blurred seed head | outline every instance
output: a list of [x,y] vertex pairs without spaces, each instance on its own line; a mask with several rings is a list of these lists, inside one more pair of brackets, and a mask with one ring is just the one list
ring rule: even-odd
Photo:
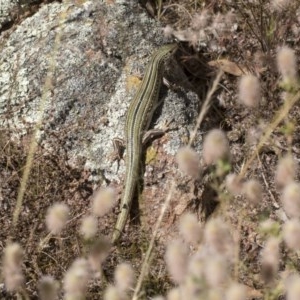
[[204,263],[207,256],[207,253],[203,253],[205,252],[205,247],[198,249],[198,251],[193,254],[190,258],[188,264],[188,275],[194,279],[198,281],[197,282],[203,278],[204,274],[205,263]]
[[24,277],[21,268],[11,268],[6,267],[8,268],[3,268],[3,271],[5,286],[8,292],[14,292],[19,291],[24,283]]
[[224,220],[220,218],[211,218],[206,224],[204,232],[204,239],[210,251],[214,253],[222,255],[230,260],[233,258],[233,252],[234,242],[232,236],[230,232],[230,228]]
[[243,185],[241,181],[241,180],[237,174],[231,173],[226,176],[226,180],[225,182],[227,190],[232,194],[236,196],[242,193]]
[[180,285],[180,292],[181,298],[178,299],[200,299],[203,294],[203,289],[207,289],[207,285],[205,281],[204,274],[201,278],[198,274],[196,275],[198,276],[194,277],[190,274],[188,274],[188,275],[185,279],[184,283]]
[[245,286],[237,283],[232,283],[227,289],[225,295],[225,299],[228,300],[246,300],[247,298],[247,294]]
[[271,8],[275,10],[280,12],[284,9],[288,7],[292,1],[290,0],[272,0],[271,3]]
[[200,158],[197,152],[187,146],[188,147],[183,147],[178,150],[176,157],[177,162],[180,170],[184,173],[192,177],[197,179],[199,177],[200,173]]
[[18,291],[22,286],[24,282],[24,277],[22,271],[23,251],[21,247],[18,243],[12,243],[8,245],[7,245],[5,249],[4,248],[3,265],[3,270],[2,270],[6,288],[9,291]]
[[294,180],[297,172],[297,166],[296,162],[290,154],[287,154],[280,159],[278,163],[275,175],[275,180],[279,187],[282,187],[286,185]]
[[246,137],[246,141],[249,146],[256,146],[261,138],[264,131],[264,126],[259,126],[255,127],[251,127],[247,132]]
[[101,265],[105,260],[109,253],[109,251],[111,247],[111,245],[107,238],[103,236],[100,237],[93,241],[93,243],[90,247],[90,249],[88,255],[88,260],[93,271],[98,272],[96,271],[101,271]]
[[228,276],[228,271],[229,267],[227,261],[223,255],[218,254],[216,255],[208,255],[205,260],[204,263],[204,275],[207,283],[211,288],[215,289],[219,287],[224,284],[229,277]]
[[112,286],[114,285],[110,285],[105,289],[104,296],[104,300],[122,300],[124,299],[117,288],[118,287]]
[[231,28],[236,21],[237,23],[237,17],[233,10],[231,10],[227,12],[225,16],[225,21],[227,25],[228,28]]
[[20,266],[22,262],[23,258],[23,251],[21,247],[18,243],[10,243],[12,244],[8,244],[4,250],[4,263],[5,265],[14,266]]
[[[214,31],[216,31],[216,33],[221,34],[225,33],[227,27],[225,21],[225,16],[223,14],[219,13],[215,15],[214,14],[211,26]],[[218,37],[220,36],[215,36]]]
[[81,258],[75,260],[69,269],[65,274],[64,283],[65,298],[63,298],[67,300],[80,299],[85,299],[85,297],[87,289],[88,282],[91,276],[90,267],[89,269],[89,264],[86,259]]
[[168,24],[165,28],[164,26],[163,33],[166,38],[170,38],[172,37],[174,33],[174,29],[169,25]]
[[293,182],[291,182],[285,186],[282,193],[282,197],[281,197],[284,210],[291,217],[300,217],[300,187],[299,183]]
[[262,267],[262,276],[265,281],[268,282],[272,281],[275,277],[276,276],[279,269],[279,259],[280,261],[279,253],[279,249],[280,241],[278,238],[274,237],[270,237],[266,242],[264,247],[261,253]]
[[167,300],[182,300],[181,293],[179,288],[172,288],[174,289],[170,289],[167,294]]
[[38,284],[39,296],[41,300],[53,300],[57,299],[59,285],[57,281],[55,281],[53,277],[49,276],[43,276],[40,280]]
[[180,219],[179,226],[179,230],[185,241],[190,244],[195,245],[199,243],[202,238],[203,233],[202,228],[197,219],[196,215],[191,213],[187,213],[183,215],[182,215]]
[[210,20],[211,16],[208,11],[209,10],[204,10],[200,13],[202,14],[195,14],[192,19],[191,24],[192,29],[197,31],[206,27],[208,24]]
[[284,46],[278,50],[277,55],[277,63],[278,69],[281,74],[283,81],[283,83],[292,85],[296,83],[298,75],[297,74],[297,60],[295,54],[295,52],[290,48],[286,46]]
[[286,285],[287,294],[286,297],[287,300],[299,300],[300,298],[300,277],[297,273],[297,275],[294,275],[289,278],[288,279],[285,285]]
[[209,300],[223,300],[224,298],[224,294],[222,289],[220,288],[214,288],[216,289],[212,289],[208,290],[207,297],[206,299]]
[[56,203],[49,208],[46,217],[46,223],[48,230],[54,234],[60,234],[62,230],[65,226],[68,220],[69,214],[69,209],[67,205],[63,203]]
[[216,129],[212,129],[206,136],[204,140],[203,147],[203,158],[206,164],[215,164],[217,161],[230,158],[229,157],[230,150],[229,147],[229,143],[225,134],[222,130]]
[[127,292],[131,289],[133,289],[135,280],[135,276],[133,268],[127,263],[123,263],[118,265],[116,269],[114,274],[115,282],[117,288],[121,294]]
[[262,188],[260,184],[257,180],[253,179],[250,179],[243,184],[243,193],[245,196],[249,201],[250,202],[254,204],[258,204],[262,199]]
[[185,277],[187,272],[188,260],[188,250],[185,244],[180,240],[173,240],[168,246],[166,252],[165,259],[169,273],[171,276],[171,278],[174,282],[179,284],[182,283]]
[[190,30],[192,31],[188,31],[187,38],[189,42],[189,43],[192,47],[196,47],[198,45],[201,33],[201,31],[198,32],[194,31]]
[[243,76],[242,76],[240,81],[239,84],[239,101],[246,106],[252,108],[258,107],[260,102],[261,102],[261,90],[260,83],[258,79],[258,78],[253,75],[245,75]]
[[115,193],[113,189],[111,188],[102,188],[96,192],[93,198],[92,207],[93,214],[97,216],[101,217],[108,213],[111,210],[115,204]]
[[90,215],[89,216],[85,216],[82,220],[80,230],[80,232],[84,238],[84,239],[88,240],[93,238],[96,236],[98,228],[98,222],[96,218],[94,216]]
[[286,221],[286,222],[283,226],[283,237],[285,242],[289,248],[295,251],[296,251],[300,250],[300,221],[297,219],[293,219]]

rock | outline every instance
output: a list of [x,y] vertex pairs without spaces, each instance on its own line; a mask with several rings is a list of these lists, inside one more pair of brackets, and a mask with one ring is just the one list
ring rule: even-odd
[[[77,5],[73,2],[53,3],[44,5],[33,15],[27,18],[12,31],[6,41],[2,35],[0,42],[2,46],[0,62],[0,101],[1,127],[10,129],[12,138],[17,142],[30,138],[33,131],[37,129],[36,136],[39,143],[47,151],[54,151],[68,157],[70,166],[82,164],[88,169],[97,170],[96,174],[104,173],[105,178],[118,181],[124,172],[124,165],[122,161],[117,175],[117,164],[112,164],[110,157],[113,152],[112,141],[114,137],[123,137],[125,117],[128,106],[138,86],[137,74],[142,74],[151,54],[157,47],[166,42],[162,37],[161,30],[156,22],[144,13],[135,1],[119,1],[111,2],[87,1]],[[158,123],[174,118],[177,126],[194,120],[186,110],[186,101],[177,93],[168,90]],[[196,114],[198,107],[198,97],[190,92],[190,100],[189,109]],[[172,134],[178,141],[170,140],[169,145],[169,153],[176,151],[180,142],[178,135]]]

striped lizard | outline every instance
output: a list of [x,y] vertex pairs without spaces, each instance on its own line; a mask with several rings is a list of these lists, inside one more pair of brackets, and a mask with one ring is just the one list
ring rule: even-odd
[[120,237],[126,223],[135,191],[139,176],[140,165],[140,161],[142,150],[142,145],[146,139],[146,135],[143,139],[143,134],[149,127],[153,114],[159,103],[158,98],[163,76],[164,64],[166,60],[177,48],[177,44],[169,44],[164,46],[163,46],[153,54],[147,67],[142,81],[138,90],[129,107],[127,114],[125,126],[126,158],[126,166],[125,183],[120,206],[120,212],[115,227],[112,238],[113,243],[116,243]]

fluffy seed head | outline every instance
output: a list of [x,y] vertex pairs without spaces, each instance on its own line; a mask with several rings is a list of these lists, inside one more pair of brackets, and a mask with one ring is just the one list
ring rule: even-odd
[[169,291],[167,295],[167,300],[180,300],[182,299],[180,289],[178,288],[174,288],[170,290]]
[[166,25],[168,26],[164,27],[163,32],[164,36],[167,38],[171,38],[174,32],[174,30],[170,25]]
[[270,282],[276,275],[278,271],[279,267],[279,246],[280,242],[279,238],[271,237],[266,241],[265,246],[261,253],[262,265],[262,275],[264,279],[266,282]]
[[188,250],[186,246],[182,241],[178,240],[175,240],[169,244],[167,248],[166,255],[166,259],[167,267],[172,279],[175,283],[182,283],[185,277],[187,272],[188,258]]
[[76,259],[68,270],[65,275],[64,282],[65,298],[63,298],[68,300],[77,299],[84,299],[86,293],[87,287],[88,282],[90,278],[90,274],[89,263],[84,259]]
[[4,248],[3,265],[3,273],[6,289],[9,291],[16,291],[20,289],[24,282],[24,277],[22,271],[22,266],[21,266],[23,258],[23,252],[19,244],[17,243],[13,243],[8,245],[7,245],[5,249]]
[[90,248],[90,251],[88,255],[88,260],[92,269],[96,272],[97,271],[101,270],[101,265],[105,260],[109,252],[111,246],[110,243],[106,237],[101,236],[101,237],[94,241],[93,240],[93,244]]
[[243,184],[243,193],[250,202],[254,204],[261,202],[262,198],[262,188],[260,184],[257,180],[251,179],[249,180]]
[[285,47],[280,48],[277,54],[277,63],[278,69],[282,76],[284,84],[285,83],[290,84],[294,84],[297,80],[297,60],[295,54],[293,50],[286,46],[283,46]]
[[296,162],[290,154],[287,154],[280,159],[278,163],[276,171],[275,180],[279,187],[282,187],[293,181],[296,175],[297,170],[297,166]]
[[[201,276],[193,277],[189,273],[183,284],[180,285],[179,290],[180,294],[178,294],[182,297],[174,299],[201,299],[201,291],[200,293],[201,287],[199,286],[203,286],[205,284],[205,280],[204,276],[200,277]],[[199,277],[199,281],[198,279]]]
[[229,192],[234,195],[238,195],[241,194],[243,186],[243,185],[238,175],[233,173],[231,173],[226,176],[226,187]]
[[199,32],[193,31],[188,31],[188,33],[187,37],[190,45],[195,48],[198,44],[202,34],[201,33],[201,29]]
[[285,242],[289,248],[295,251],[296,251],[300,250],[300,223],[298,219],[291,219],[286,222],[283,227],[283,237]]
[[198,244],[200,241],[202,237],[202,230],[201,226],[198,222],[196,215],[195,215],[191,213],[187,213],[183,215],[182,215],[180,219],[179,226],[179,230],[184,239],[187,243],[194,244]]
[[128,264],[126,263],[121,263],[123,264],[119,264],[116,269],[114,274],[116,286],[120,293],[125,293],[131,289],[132,289],[135,281],[135,276],[133,268]]
[[213,164],[217,162],[218,160],[227,159],[229,156],[230,151],[229,146],[229,144],[227,138],[225,134],[222,130],[216,129],[209,131],[204,140],[203,147],[203,157],[206,164]]
[[56,203],[49,208],[46,217],[46,223],[48,230],[54,234],[59,234],[67,223],[69,214],[69,209],[67,205],[63,203]]
[[234,242],[232,237],[230,233],[230,230],[228,226],[225,221],[220,218],[211,218],[207,223],[205,227],[204,235],[204,239],[209,248],[212,253],[214,253],[225,256],[226,258],[230,259],[232,258]]
[[220,34],[224,34],[225,33],[227,28],[227,24],[225,22],[225,16],[220,13],[219,12],[216,16],[215,14],[212,22],[211,27]]
[[209,23],[211,17],[208,11],[209,10],[204,10],[200,13],[202,14],[195,14],[193,18],[192,17],[191,26],[194,30],[199,30],[204,28],[208,25],[208,21]]
[[192,177],[197,178],[199,177],[200,169],[200,162],[199,155],[194,150],[189,147],[183,147],[179,149],[176,157],[178,165],[180,170],[186,174]]
[[245,106],[255,108],[253,107],[258,107],[259,104],[261,99],[261,91],[260,84],[258,78],[252,75],[243,75],[241,79],[239,85],[239,97],[240,103],[244,104]]
[[294,275],[289,278],[288,279],[286,283],[287,295],[287,300],[299,300],[300,298],[300,276],[298,275]]
[[93,238],[96,236],[98,223],[96,218],[94,216],[90,215],[83,218],[82,221],[80,229],[80,231],[84,239],[88,240]]
[[223,292],[222,289],[218,288],[214,288],[216,289],[212,289],[208,291],[207,295],[207,299],[212,300],[223,300],[224,298]]
[[275,10],[280,12],[281,11],[287,7],[289,6],[292,1],[290,0],[272,0],[271,3],[271,7]]
[[39,296],[41,300],[53,300],[57,299],[58,289],[59,287],[58,282],[55,281],[53,277],[49,276],[43,276],[39,282],[38,287],[39,292]]
[[264,130],[263,126],[258,126],[256,127],[251,127],[247,132],[246,137],[246,141],[249,146],[256,146],[261,138],[264,131]]
[[188,264],[188,275],[191,275],[188,277],[191,277],[196,280],[201,280],[202,277],[203,279],[204,274],[206,254],[207,253],[203,254],[204,250],[204,247],[193,254],[190,258]]
[[6,289],[11,292],[20,290],[24,282],[24,277],[21,268],[17,268],[5,267],[3,269],[4,280]]
[[120,295],[119,290],[114,286],[111,285],[107,287],[104,293],[104,300],[123,300],[122,295]]
[[242,285],[237,283],[234,283],[230,285],[226,291],[225,298],[227,300],[245,300],[247,299],[247,295],[245,286]]
[[228,278],[228,264],[224,256],[220,255],[209,255],[206,259],[204,263],[205,263],[204,274],[207,284],[212,288],[217,288],[221,286]]
[[22,262],[23,258],[23,251],[21,247],[18,243],[12,243],[8,245],[7,245],[4,251],[4,263],[5,265],[16,266],[20,266]]
[[108,213],[111,210],[115,203],[115,194],[113,189],[111,188],[104,188],[97,191],[93,199],[92,208],[93,213],[97,216],[101,217]]
[[233,24],[237,21],[237,17],[233,10],[230,10],[230,11],[226,13],[225,17],[225,21],[228,28],[232,27]]
[[300,187],[299,183],[294,182],[290,182],[292,183],[287,184],[283,190],[282,197],[281,197],[283,205],[283,207],[287,214],[291,217],[296,217],[294,218],[300,217]]

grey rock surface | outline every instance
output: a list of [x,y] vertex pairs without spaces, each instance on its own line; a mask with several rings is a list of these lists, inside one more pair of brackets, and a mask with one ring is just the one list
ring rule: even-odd
[[[37,139],[46,151],[60,151],[62,156],[66,154],[71,165],[83,164],[86,168],[96,170],[96,174],[103,174],[106,178],[119,182],[125,169],[124,162],[120,162],[120,168],[117,173],[117,163],[112,163],[111,158],[113,151],[112,138],[123,136],[126,111],[137,87],[136,80],[138,74],[142,75],[150,54],[160,45],[167,42],[163,39],[159,25],[141,10],[136,1],[119,1],[107,5],[108,1],[87,1],[80,5],[64,2],[45,5],[32,16],[27,18],[6,38],[0,37],[1,52],[0,63],[0,120],[2,128],[8,128],[12,132],[11,137],[17,142],[32,134],[36,124],[40,124]],[[159,117],[152,126],[159,127],[167,121],[174,119],[179,131],[171,131],[164,147],[166,153],[174,155],[180,144],[180,136],[186,133],[186,126],[193,126],[200,102],[194,93],[178,93],[168,90]]]
[[17,0],[0,0],[0,30],[7,24],[11,22],[13,19],[12,17],[15,12],[16,12],[18,7],[17,2]]

